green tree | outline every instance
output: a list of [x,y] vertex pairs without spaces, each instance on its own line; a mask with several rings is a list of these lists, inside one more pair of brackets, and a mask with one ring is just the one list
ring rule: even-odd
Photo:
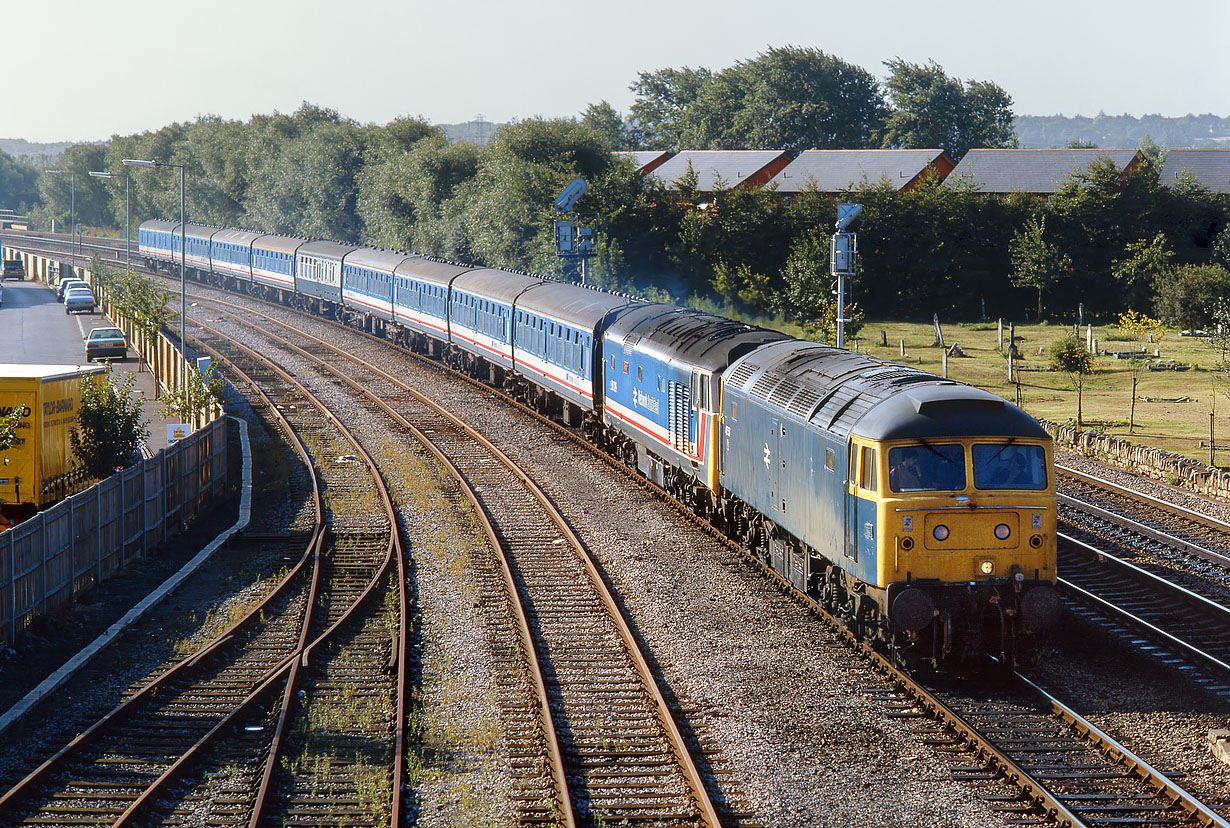
[[0,150],[0,205],[19,213],[24,212],[38,203],[41,198],[38,186],[40,174],[37,169],[16,159]]
[[593,132],[603,137],[607,142],[611,150],[622,150],[631,149],[633,144],[621,116],[605,99],[596,104],[590,104],[582,115],[581,123],[591,128]]
[[90,476],[99,479],[110,476],[115,470],[123,467],[149,433],[146,424],[142,419],[142,402],[131,392],[135,376],[127,373],[120,378],[109,374],[82,380],[82,396],[77,425],[70,432],[70,442],[75,456]]
[[1127,304],[1131,307],[1141,307],[1151,298],[1154,283],[1169,267],[1174,254],[1169,248],[1168,241],[1164,234],[1159,232],[1151,241],[1144,239],[1129,243],[1125,250],[1126,257],[1112,263],[1112,275],[1123,284],[1128,298]]
[[1212,242],[1211,247],[1214,258],[1216,262],[1224,267],[1230,268],[1230,219],[1214,236]]
[[1048,288],[1070,271],[1072,266],[1070,257],[1046,239],[1046,218],[1034,216],[1028,221],[1023,229],[1015,234],[1010,244],[1013,284],[1019,287],[1031,287],[1037,290],[1037,310],[1039,321],[1042,317],[1042,297],[1044,289]]
[[[793,246],[784,270],[785,288],[777,295],[776,308],[785,318],[800,325],[807,339],[835,345],[837,328],[837,303],[832,288],[833,279],[829,272],[829,239],[823,232],[817,231],[800,237]],[[845,333],[847,338],[854,338],[863,326],[865,314],[857,304],[850,302],[845,309],[846,322]],[[858,280],[848,280],[847,285],[856,285]]]
[[1156,283],[1155,309],[1157,317],[1166,325],[1181,328],[1195,329],[1208,327],[1213,323],[1212,313],[1220,300],[1230,300],[1230,271],[1218,265],[1184,265],[1166,270]]
[[685,67],[681,69],[666,68],[652,72],[638,72],[638,80],[629,87],[637,96],[630,109],[633,125],[633,140],[642,149],[683,149],[680,139],[681,118],[713,76],[709,69]]
[[221,378],[215,374],[212,366],[203,374],[193,370],[188,373],[187,382],[183,388],[165,394],[162,399],[163,415],[169,420],[181,423],[192,423],[197,416],[203,417],[207,414],[209,407],[221,399],[224,389],[224,384]]
[[1017,141],[1013,124],[1012,99],[1001,87],[987,81],[961,81],[946,74],[941,66],[933,62],[923,65],[911,63],[897,58],[884,63],[890,71],[886,84],[891,110],[884,125],[882,145],[887,148],[942,148],[953,160],[960,160],[970,148],[1017,147]]
[[1078,430],[1083,428],[1082,404],[1084,379],[1093,371],[1094,358],[1076,336],[1071,334],[1053,343],[1051,350],[1051,366],[1053,370],[1067,374],[1077,390],[1077,407],[1076,426]]

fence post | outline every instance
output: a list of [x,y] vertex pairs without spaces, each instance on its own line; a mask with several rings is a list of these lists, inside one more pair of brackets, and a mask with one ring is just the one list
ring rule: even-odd
[[16,630],[16,568],[15,545],[14,530],[10,529],[8,533],[9,538],[10,564],[10,592],[11,596],[10,619],[10,632],[9,639],[10,643],[15,642]]
[[97,561],[98,576],[97,580],[98,588],[102,589],[102,481],[98,481],[93,487],[93,510],[97,516],[93,525],[93,535],[98,541],[93,547],[93,555]]
[[42,564],[41,569],[42,579],[41,614],[46,615],[47,609],[46,599],[47,597],[47,543],[45,513],[40,512],[39,516],[40,528],[39,532]]

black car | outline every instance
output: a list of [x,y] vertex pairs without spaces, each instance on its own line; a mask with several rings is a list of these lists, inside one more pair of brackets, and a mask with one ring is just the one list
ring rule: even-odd
[[24,280],[26,276],[24,264],[20,259],[10,259],[3,262],[2,273],[1,279],[6,280],[14,278],[20,280]]

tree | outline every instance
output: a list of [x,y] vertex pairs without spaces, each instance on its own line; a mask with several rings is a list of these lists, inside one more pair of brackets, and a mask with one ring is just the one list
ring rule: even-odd
[[1212,311],[1220,300],[1230,299],[1230,271],[1220,265],[1185,265],[1164,271],[1156,283],[1155,310],[1157,317],[1168,326],[1193,329],[1209,327],[1212,323]]
[[[1159,344],[1164,334],[1164,328],[1160,321],[1130,310],[1118,316],[1118,326],[1121,334],[1142,347],[1149,343]],[[1129,433],[1134,433],[1134,412],[1138,384],[1146,364],[1146,360],[1139,357],[1134,357],[1128,361],[1132,379],[1129,425]]]
[[1011,108],[1012,99],[1002,88],[990,82],[969,80],[963,85],[961,81],[946,74],[941,66],[933,62],[923,65],[910,63],[898,58],[884,62],[890,71],[886,86],[891,109],[884,126],[882,144],[886,148],[942,148],[952,159],[959,160],[974,147],[1009,148],[1017,146]]
[[581,123],[587,125],[597,134],[606,139],[611,150],[624,150],[632,148],[632,141],[625,126],[623,119],[615,109],[605,99],[596,104],[590,104],[582,115]]
[[[746,90],[735,115],[732,137],[740,148],[777,149],[798,152],[808,149],[872,147],[885,115],[885,107],[876,78],[863,69],[813,48],[783,47],[771,49],[751,61],[738,64],[722,73],[722,77],[731,77],[731,87]],[[696,106],[700,109],[718,90],[717,85],[710,85],[698,98]]]
[[[828,237],[819,231],[805,235],[796,241],[784,269],[785,289],[778,294],[775,309],[786,318],[800,325],[807,339],[832,344],[836,344],[836,329],[837,304],[832,288],[832,278],[828,271],[829,255]],[[861,308],[851,302],[845,309],[846,322],[845,332],[846,338],[853,338],[862,328],[865,316]]]
[[1224,267],[1230,268],[1230,220],[1215,234],[1211,244],[1211,247],[1215,261]]
[[629,87],[637,96],[630,109],[636,144],[643,149],[683,149],[680,142],[681,117],[696,99],[704,87],[712,78],[712,73],[706,68],[693,69],[686,67],[680,69],[667,68],[652,72],[638,72],[638,80]]
[[1165,235],[1159,231],[1151,241],[1143,239],[1128,244],[1125,250],[1126,258],[1114,261],[1112,265],[1112,275],[1124,284],[1129,306],[1141,306],[1151,296],[1154,283],[1169,266],[1174,254],[1169,248]]
[[1039,321],[1042,317],[1042,291],[1052,285],[1070,271],[1072,266],[1070,257],[1045,239],[1046,217],[1033,216],[1027,221],[1025,227],[1016,233],[1010,243],[1012,270],[1011,281],[1018,287],[1028,286],[1036,289],[1038,298],[1037,310]]
[[118,379],[111,373],[104,376],[83,379],[81,389],[82,397],[77,426],[70,431],[70,441],[74,454],[90,476],[99,479],[107,477],[127,464],[129,459],[149,433],[146,423],[142,421],[142,402],[131,393],[135,376],[127,373]]
[[204,417],[211,405],[221,398],[224,388],[223,380],[215,374],[212,366],[203,374],[193,370],[188,373],[187,382],[183,388],[166,394],[162,399],[163,415],[169,420],[181,423],[192,423],[197,416]]
[[1051,370],[1060,371],[1068,375],[1076,388],[1078,396],[1076,426],[1078,430],[1083,429],[1082,403],[1084,378],[1093,371],[1094,358],[1076,336],[1071,334],[1051,345]]

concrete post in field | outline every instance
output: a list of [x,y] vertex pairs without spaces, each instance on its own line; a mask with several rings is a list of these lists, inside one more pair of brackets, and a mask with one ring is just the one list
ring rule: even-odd
[[1002,354],[1004,346],[1004,325],[1001,317],[998,321],[997,348]]
[[1014,359],[1014,352],[1010,349],[1008,353],[1008,382],[1011,384],[1015,382]]
[[906,354],[906,350],[904,344],[904,339],[899,340],[900,356],[905,358]]
[[1092,325],[1091,324],[1087,326],[1086,343],[1087,351],[1091,353],[1095,353],[1094,348],[1094,341],[1092,329]]
[[947,379],[949,375],[948,372],[948,352],[945,348],[942,353],[942,374],[943,378]]

